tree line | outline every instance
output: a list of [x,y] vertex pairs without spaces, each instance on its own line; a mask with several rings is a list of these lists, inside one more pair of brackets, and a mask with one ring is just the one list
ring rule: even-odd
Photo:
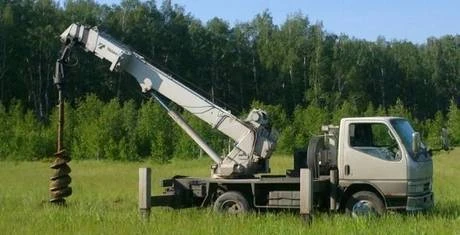
[[[79,100],[75,106],[66,102],[64,145],[74,159],[120,160],[127,161],[151,160],[163,163],[175,158],[191,159],[200,157],[204,154],[188,135],[173,122],[159,104],[150,100],[145,101],[138,105],[132,100],[122,102],[116,98],[106,102],[92,94]],[[408,117],[417,130],[421,132],[424,137],[424,142],[434,149],[441,149],[441,128],[447,127],[450,131],[452,144],[457,146],[460,142],[460,111],[452,101],[446,117],[439,111],[434,118],[422,121],[415,119],[399,100],[386,111],[381,107],[375,108],[370,104],[362,114],[350,103],[345,101],[339,109],[332,113],[320,107],[313,105],[302,107],[298,106],[291,115],[287,114],[281,105],[268,105],[255,101],[251,106],[265,109],[270,113],[273,124],[280,132],[276,152],[282,154],[292,154],[294,149],[306,147],[311,136],[320,134],[321,125],[329,123],[337,125],[341,118],[361,115],[372,116],[390,115]],[[3,126],[0,130],[0,160],[38,160],[52,157],[55,150],[58,113],[56,109],[51,113],[49,122],[45,123],[36,118],[32,110],[28,109],[19,101],[13,101],[8,110],[0,103],[0,122]],[[191,114],[184,112],[184,118],[208,143],[215,150],[224,155],[230,150],[231,144],[227,138]]]
[[[269,11],[260,12],[250,21],[232,25],[217,17],[207,22],[201,22],[183,8],[168,1],[158,2],[154,1],[124,0],[119,4],[101,5],[92,0],[68,0],[61,4],[52,0],[0,0],[0,114],[2,122],[2,145],[0,158],[12,157],[34,159],[52,155],[54,145],[56,92],[52,80],[54,65],[61,46],[57,36],[73,22],[96,26],[145,56],[152,63],[220,105],[238,115],[243,115],[252,107],[263,107],[272,114],[276,126],[280,131],[279,151],[286,152],[305,144],[310,136],[317,133],[321,125],[329,122],[336,123],[341,117],[368,115],[398,115],[410,118],[429,143],[436,145],[441,127],[448,127],[453,143],[458,144],[460,140],[458,105],[460,101],[460,35],[448,35],[438,38],[430,37],[422,44],[379,38],[373,42],[327,32],[320,21],[313,23],[302,13],[290,14],[284,23],[276,26]],[[107,64],[77,49],[74,53],[77,63],[66,74],[66,98],[68,102],[68,145],[77,158],[110,158],[131,160],[149,158],[166,160],[173,156],[185,156],[190,149],[189,156],[197,156],[197,147],[173,125],[154,103],[145,100],[136,82],[127,74],[109,72]],[[189,114],[183,113],[205,137],[210,137],[215,148],[225,150],[228,142]]]

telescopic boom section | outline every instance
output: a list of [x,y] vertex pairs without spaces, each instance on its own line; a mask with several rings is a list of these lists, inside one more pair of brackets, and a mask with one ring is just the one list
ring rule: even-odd
[[179,124],[200,146],[217,163],[212,174],[216,177],[239,177],[269,171],[268,160],[275,147],[277,136],[276,131],[271,130],[267,114],[261,110],[252,110],[245,121],[240,120],[229,112],[200,95],[149,63],[140,55],[105,34],[101,33],[96,29],[77,24],[72,24],[60,36],[62,43],[70,40],[81,46],[88,52],[92,53],[98,57],[107,60],[111,63],[110,70],[116,70],[125,71],[135,77],[143,92],[148,93],[156,92],[167,98],[234,140],[235,144],[233,150],[226,156],[222,158],[214,156],[215,152],[203,146],[196,134],[189,134],[194,129],[188,130]]

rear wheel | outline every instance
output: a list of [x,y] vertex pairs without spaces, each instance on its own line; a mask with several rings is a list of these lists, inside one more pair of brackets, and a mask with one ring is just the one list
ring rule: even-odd
[[353,194],[348,200],[346,204],[346,211],[348,215],[349,213],[352,217],[373,216],[379,216],[384,214],[386,210],[384,205],[381,199],[375,193],[367,191],[361,191]]
[[240,214],[247,213],[248,212],[250,208],[249,204],[247,200],[241,193],[234,191],[230,191],[224,193],[218,197],[214,203],[214,208],[213,206],[214,211],[220,213],[236,214]]

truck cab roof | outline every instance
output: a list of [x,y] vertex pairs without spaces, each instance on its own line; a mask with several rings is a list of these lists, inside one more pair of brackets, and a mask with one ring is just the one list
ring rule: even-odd
[[396,119],[406,119],[402,117],[392,116],[376,116],[374,117],[354,117],[344,118],[340,120],[343,121],[363,121],[367,122],[376,121],[388,121]]

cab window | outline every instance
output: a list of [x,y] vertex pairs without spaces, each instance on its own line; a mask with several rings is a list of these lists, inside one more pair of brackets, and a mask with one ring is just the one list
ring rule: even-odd
[[349,125],[349,143],[351,147],[359,151],[363,152],[367,154],[384,160],[395,161],[399,160],[401,158],[399,148],[396,140],[386,125],[381,123],[354,123]]

